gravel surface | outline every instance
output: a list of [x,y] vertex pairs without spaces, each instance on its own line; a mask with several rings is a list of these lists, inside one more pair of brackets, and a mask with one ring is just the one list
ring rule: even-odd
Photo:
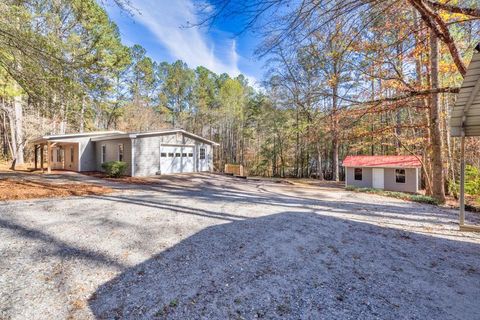
[[354,193],[331,187],[281,184],[267,181],[252,181],[206,174],[158,179],[157,184],[137,186],[118,186],[116,193],[98,196],[3,202],[0,207],[0,319],[254,319],[480,319],[480,234],[457,231],[455,211],[362,193]]

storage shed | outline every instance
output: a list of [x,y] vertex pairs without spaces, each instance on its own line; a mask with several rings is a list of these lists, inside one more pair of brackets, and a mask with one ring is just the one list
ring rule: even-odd
[[102,163],[110,161],[122,161],[127,163],[127,174],[133,176],[149,176],[163,174],[184,173],[213,171],[213,148],[217,143],[181,129],[170,129],[161,131],[134,133],[128,133],[117,131],[96,132],[45,136],[36,139],[32,142],[35,146],[35,164],[38,168],[38,159],[40,159],[40,165],[43,170],[46,149],[47,170],[51,172],[52,169],[78,171],[102,171]]
[[420,188],[421,169],[421,162],[417,156],[347,156],[342,163],[345,168],[345,185],[363,188],[375,188],[393,191],[410,192],[414,193],[418,192]]

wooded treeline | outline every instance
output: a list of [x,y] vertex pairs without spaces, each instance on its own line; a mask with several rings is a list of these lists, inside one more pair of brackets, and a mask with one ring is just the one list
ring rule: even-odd
[[[423,163],[424,183],[428,194],[433,194],[441,203],[445,198],[445,192],[457,188],[459,143],[449,137],[450,111],[475,47],[480,42],[480,2],[474,1],[387,0],[315,1],[249,0],[245,1],[216,0],[212,3],[217,10],[205,16],[204,25],[223,18],[230,18],[242,13],[246,29],[254,29],[263,34],[264,42],[257,53],[270,57],[267,92],[273,106],[292,112],[287,118],[293,123],[282,122],[278,132],[288,132],[287,127],[296,133],[288,140],[278,134],[280,144],[270,143],[273,172],[282,174],[282,155],[294,155],[294,174],[299,177],[313,175],[338,180],[342,173],[338,163],[347,155],[362,154],[380,155],[399,154],[417,154]],[[479,166],[478,139],[469,139],[468,164]],[[294,141],[293,146],[285,150],[284,141]]]
[[[449,114],[468,62],[480,37],[480,9],[477,1],[375,0],[332,1],[328,0],[292,2],[287,6],[285,0],[210,1],[217,10],[207,12],[204,24],[240,13],[249,15],[244,28],[260,30],[264,40],[257,53],[269,59],[262,89],[255,89],[241,76],[218,75],[203,67],[191,69],[182,61],[171,63],[153,61],[141,46],[125,47],[121,42],[117,28],[110,20],[100,4],[92,0],[36,1],[7,1],[0,4],[0,77],[2,158],[24,160],[28,139],[41,134],[114,129],[132,131],[144,131],[172,127],[180,127],[219,142],[215,164],[218,170],[226,163],[242,163],[250,175],[313,177],[321,179],[342,179],[341,160],[348,154],[415,154],[422,158],[426,191],[441,200],[458,179],[458,143],[450,138],[448,128]],[[470,164],[480,167],[480,147],[478,139],[468,139],[467,158]]]

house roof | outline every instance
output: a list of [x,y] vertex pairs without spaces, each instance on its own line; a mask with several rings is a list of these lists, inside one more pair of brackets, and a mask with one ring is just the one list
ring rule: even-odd
[[468,67],[466,75],[464,79],[451,114],[450,124],[451,130],[451,136],[461,136],[463,131],[466,136],[480,136],[480,43],[479,43]]
[[348,156],[344,159],[343,164],[344,167],[378,167],[401,168],[410,168],[421,167],[421,163],[418,156],[413,156],[408,156]]
[[52,142],[63,141],[67,141],[70,139],[85,137],[91,137],[91,141],[100,141],[117,139],[128,138],[134,138],[146,136],[150,136],[176,133],[180,132],[197,140],[199,140],[212,145],[218,146],[219,144],[215,142],[194,134],[186,131],[182,129],[168,129],[164,130],[145,132],[140,132],[128,133],[120,131],[101,131],[82,133],[67,134],[57,135],[47,135],[39,137],[31,141],[31,143],[45,143],[48,141]]
[[122,134],[124,132],[120,131],[95,131],[95,132],[73,133],[66,134],[52,135],[46,135],[38,137],[32,140],[31,143],[44,143],[48,141],[53,141],[69,139],[75,138],[90,137],[94,137],[108,135],[118,134]]
[[116,139],[129,138],[134,138],[147,136],[151,136],[168,134],[177,133],[181,133],[191,137],[197,140],[199,140],[212,145],[218,146],[219,144],[215,142],[210,140],[194,134],[186,131],[182,129],[167,129],[163,130],[146,132],[124,133],[118,133],[96,137],[92,138],[92,141],[100,141]]

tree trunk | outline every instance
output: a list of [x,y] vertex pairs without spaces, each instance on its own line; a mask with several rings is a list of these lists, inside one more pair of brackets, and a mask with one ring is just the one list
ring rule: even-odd
[[[441,130],[441,112],[439,104],[439,97],[438,93],[433,93],[431,97],[431,106],[430,111],[431,139],[432,153],[431,151],[432,174],[432,194],[439,202],[444,203],[445,201],[444,174],[443,165],[443,156],[442,152],[443,148],[443,142]],[[431,88],[436,90],[439,86],[438,73],[438,56],[439,52],[438,47],[438,40],[436,34],[431,31],[430,38],[430,54],[431,76]]]
[[80,113],[80,117],[79,132],[82,133],[84,132],[85,114],[85,98],[86,97],[82,96],[82,100]]
[[339,181],[339,172],[338,168],[339,160],[339,153],[338,132],[338,128],[337,107],[337,94],[338,89],[335,84],[333,88],[332,107],[332,150],[333,155],[332,168],[332,180]]

